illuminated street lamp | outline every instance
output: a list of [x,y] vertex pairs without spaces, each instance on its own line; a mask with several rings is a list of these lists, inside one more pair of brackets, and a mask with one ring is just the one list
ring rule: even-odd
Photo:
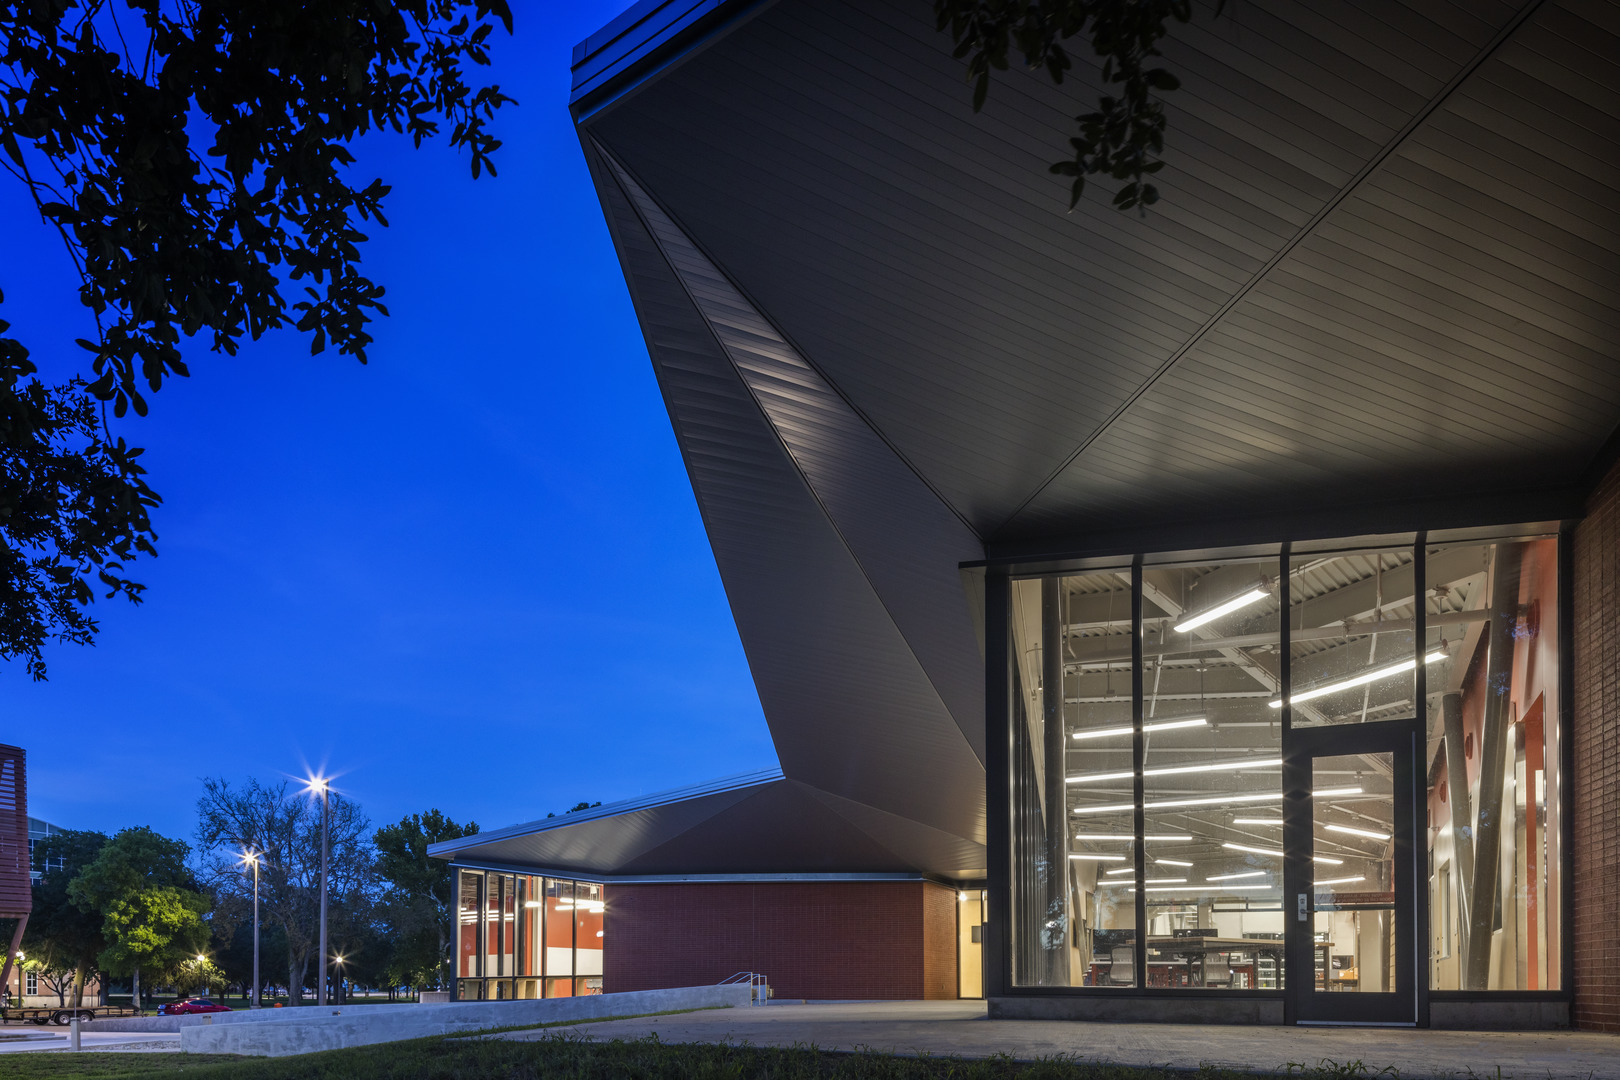
[[242,861],[252,865],[254,886],[253,895],[253,985],[251,1003],[252,1008],[261,1008],[260,957],[259,875],[261,856],[257,851],[245,850],[240,857]]
[[344,962],[344,957],[340,954],[336,954],[333,958],[334,963],[338,966],[337,983],[338,997],[340,1003],[345,1001],[342,966]]
[[307,782],[309,792],[321,796],[321,848],[320,883],[319,954],[321,958],[317,988],[317,1006],[327,1005],[328,913],[329,841],[329,781],[323,777],[311,777]]

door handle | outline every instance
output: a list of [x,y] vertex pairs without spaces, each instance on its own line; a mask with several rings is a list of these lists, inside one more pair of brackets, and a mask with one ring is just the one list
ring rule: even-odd
[[1297,894],[1297,920],[1303,922],[1308,921],[1308,893],[1301,893]]

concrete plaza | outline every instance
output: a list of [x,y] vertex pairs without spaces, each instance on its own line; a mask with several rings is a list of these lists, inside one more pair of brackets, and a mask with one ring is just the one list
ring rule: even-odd
[[[1620,1036],[1587,1032],[1489,1032],[1350,1027],[1264,1027],[987,1019],[983,1002],[864,1002],[860,1003],[776,1004],[596,1023],[560,1030],[591,1039],[634,1039],[656,1034],[661,1041],[727,1043],[785,1047],[808,1044],[826,1050],[861,1050],[973,1058],[1007,1054],[1023,1060],[1064,1055],[1080,1061],[1191,1069],[1206,1065],[1258,1071],[1285,1071],[1291,1062],[1313,1067],[1325,1059],[1341,1063],[1363,1061],[1371,1072],[1393,1066],[1403,1078],[1472,1076],[1524,1080],[1620,1080]],[[522,1040],[557,1036],[559,1028],[496,1036]]]

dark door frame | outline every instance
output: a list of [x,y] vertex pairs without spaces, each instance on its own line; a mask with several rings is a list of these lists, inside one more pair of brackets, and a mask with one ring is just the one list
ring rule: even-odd
[[[1420,937],[1419,914],[1421,886],[1427,881],[1418,860],[1417,828],[1425,803],[1418,786],[1424,774],[1421,765],[1423,742],[1420,722],[1411,719],[1327,727],[1292,728],[1285,734],[1283,775],[1285,964],[1287,973],[1286,1024],[1370,1024],[1419,1025],[1423,1020],[1418,993],[1427,973],[1419,968],[1426,939]],[[1389,752],[1393,762],[1394,871],[1396,958],[1395,993],[1317,992],[1314,987],[1314,897],[1311,855],[1313,847],[1312,763],[1317,757]]]

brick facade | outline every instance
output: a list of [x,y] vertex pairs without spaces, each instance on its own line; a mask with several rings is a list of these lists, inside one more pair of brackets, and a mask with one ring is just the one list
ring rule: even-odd
[[1620,1032],[1620,617],[1620,466],[1611,471],[1588,503],[1588,516],[1575,530],[1573,575],[1573,792],[1574,1024],[1585,1029]]
[[712,984],[743,970],[766,974],[778,999],[936,999],[957,997],[956,892],[927,882],[774,882],[770,883],[612,884],[606,889],[604,991],[613,992]]

